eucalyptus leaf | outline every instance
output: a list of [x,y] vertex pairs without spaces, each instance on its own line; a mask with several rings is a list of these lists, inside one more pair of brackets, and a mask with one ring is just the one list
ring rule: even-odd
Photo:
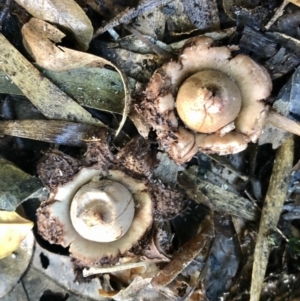
[[[43,74],[59,87],[67,94],[77,101],[80,105],[113,113],[122,114],[124,107],[123,98],[124,100],[124,90],[122,81],[120,75],[116,72],[108,69],[102,68],[81,67],[81,68],[72,69],[67,71],[57,72],[43,69]],[[134,87],[135,80],[130,80],[132,90]]]
[[0,157],[0,179],[1,177],[0,186],[0,210],[15,211],[18,206],[29,196],[37,190],[42,187],[42,184],[38,178],[31,176],[20,169],[10,162]]
[[[124,95],[124,90],[121,78],[117,72],[104,68],[89,68],[83,67],[61,72],[51,71],[36,65],[39,70],[59,88],[79,103],[80,105],[96,109],[113,113],[122,114],[124,105],[123,103]],[[23,95],[22,91],[16,86],[2,70],[0,70],[0,93],[4,94]],[[135,81],[130,79],[131,88],[134,89]]]

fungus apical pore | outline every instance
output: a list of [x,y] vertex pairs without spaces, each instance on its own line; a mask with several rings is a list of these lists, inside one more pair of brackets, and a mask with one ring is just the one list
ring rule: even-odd
[[132,194],[125,186],[116,181],[104,180],[98,180],[96,177],[94,180],[82,186],[76,193],[72,201],[70,210],[71,220],[76,231],[84,238],[92,241],[103,242],[109,242],[114,241],[122,237],[127,232],[130,227],[134,217],[134,203]]
[[188,128],[197,132],[206,133],[212,133],[217,131],[234,121],[240,111],[242,102],[240,90],[234,80],[224,73],[216,70],[205,70],[196,73],[183,82],[179,89],[176,100],[176,106],[179,117]]

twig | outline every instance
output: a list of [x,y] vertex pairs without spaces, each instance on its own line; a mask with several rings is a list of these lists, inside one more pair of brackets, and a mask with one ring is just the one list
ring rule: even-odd
[[284,0],[280,7],[277,9],[274,15],[271,19],[267,24],[265,27],[266,30],[269,30],[273,24],[277,21],[277,19],[283,15],[285,7],[286,7],[288,3],[289,4],[290,1],[288,0]]
[[252,280],[250,294],[250,301],[259,301],[261,292],[263,287],[263,283],[268,262],[269,255],[271,250],[269,235],[277,229],[277,225],[283,206],[284,201],[286,200],[288,187],[293,163],[294,151],[294,146],[293,137],[291,137],[279,148],[277,152],[272,175],[262,211],[259,229],[254,255],[254,259],[252,275]]
[[296,135],[300,136],[300,124],[280,114],[273,110],[270,110],[267,118],[267,122],[271,124],[276,127],[289,132]]
[[110,28],[115,27],[121,24],[127,24],[134,18],[148,11],[155,9],[159,4],[163,6],[173,1],[174,0],[143,0],[137,7],[133,8],[129,8],[125,9],[122,13],[113,18],[108,24],[103,27],[99,28],[95,33],[93,37],[94,38],[110,29]]

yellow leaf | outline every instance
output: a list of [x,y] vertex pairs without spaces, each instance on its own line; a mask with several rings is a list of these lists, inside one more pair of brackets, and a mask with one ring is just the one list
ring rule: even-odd
[[0,211],[0,259],[5,257],[9,255],[18,248],[20,244],[24,239],[33,226],[33,222],[23,218],[15,212],[4,211]]

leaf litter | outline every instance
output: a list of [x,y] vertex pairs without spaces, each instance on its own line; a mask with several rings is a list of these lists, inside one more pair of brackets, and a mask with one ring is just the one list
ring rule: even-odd
[[[99,289],[98,294],[116,300],[138,300],[144,298],[151,300],[215,300],[219,298],[226,300],[240,300],[244,297],[253,300],[265,299],[280,300],[299,297],[297,286],[299,282],[299,254],[297,247],[297,240],[299,236],[297,208],[297,180],[292,178],[294,189],[287,192],[293,160],[292,141],[290,137],[278,150],[273,172],[271,170],[274,152],[268,145],[250,146],[240,156],[230,155],[226,161],[198,155],[185,165],[170,164],[170,158],[159,157],[163,168],[156,171],[155,178],[186,192],[190,199],[188,209],[170,223],[165,222],[159,226],[172,234],[170,256],[171,262],[157,264],[160,270],[158,274],[145,279],[141,278],[145,269],[134,279],[134,271],[117,275],[112,272],[104,272],[92,280]],[[106,65],[110,65],[122,74],[121,68],[129,74],[131,53],[117,45],[105,52],[112,57],[100,58],[56,45],[61,41],[51,36],[51,42],[42,30],[37,34],[29,31],[24,25],[25,38],[31,35],[31,39],[24,44],[37,43],[29,51],[43,68],[53,69],[57,72],[65,72],[78,68],[102,68]],[[82,119],[74,120],[62,117],[66,121],[56,121],[54,116],[45,111],[42,105],[37,105],[38,109],[51,120],[28,121],[24,120],[2,122],[0,134],[26,138],[26,130],[38,141],[46,141],[43,137],[43,131],[52,139],[47,141],[57,145],[84,146],[89,140],[84,140],[85,135],[97,127],[96,122]],[[197,21],[192,6],[185,5],[183,10],[187,15],[180,14],[172,25],[169,20],[169,36],[165,37],[160,34],[154,38],[159,38],[167,45],[176,38],[192,33],[197,34],[212,30],[210,24],[235,24],[224,15],[219,20],[218,8],[213,1],[209,10],[210,16]],[[229,40],[239,43],[238,35],[244,35],[239,51],[249,52],[251,47],[245,43],[252,32],[246,29],[248,24],[258,33],[258,41],[267,47],[260,30],[259,24],[265,23],[272,18],[273,11],[268,9],[262,4],[256,4],[249,8],[247,1],[235,1],[238,14],[228,16],[232,18],[237,16],[237,22],[247,26],[239,28],[229,36]],[[266,32],[274,44],[279,43],[282,51],[264,57],[263,52],[257,51],[253,56],[270,71],[274,79],[283,81],[278,86],[291,90],[284,80],[298,63],[296,55],[297,43],[290,48],[282,35],[275,39],[271,32]],[[121,34],[119,26],[148,11],[139,11],[139,6],[125,11],[106,24]],[[261,183],[262,191],[262,198],[254,200],[249,182],[254,183],[256,174],[265,174],[270,183]],[[125,85],[125,108],[121,106],[116,111],[110,107],[106,110],[113,113],[123,112],[123,122],[129,113],[130,103],[128,92],[138,99],[141,89],[134,94],[126,81]],[[167,16],[180,5],[175,1],[168,3],[160,3],[162,12]],[[53,34],[58,31],[49,24],[38,25],[39,21],[34,18],[28,23]],[[48,274],[49,270],[41,268],[38,273],[30,269],[29,274],[33,280],[44,274],[53,279],[55,275]],[[291,105],[287,115],[297,121],[297,105]],[[120,69],[106,60],[114,60],[114,50],[118,51]],[[254,164],[251,168],[254,172],[249,176],[249,162],[254,148],[256,154]],[[189,29],[182,30],[179,25],[183,17],[190,22]],[[162,63],[157,56],[152,56],[152,61],[158,65],[148,71],[149,75]],[[27,288],[32,287],[33,283],[26,275],[22,281]],[[30,200],[25,203],[28,208],[27,215],[34,215]],[[77,40],[73,41],[86,49],[89,42]],[[81,283],[73,288],[77,294],[84,294],[75,287],[84,288],[86,284]],[[288,99],[289,104],[296,101],[293,92]],[[116,153],[122,147],[123,140],[120,145],[112,145]],[[268,141],[272,141],[275,134],[268,135],[269,129],[266,134]],[[152,44],[142,39],[151,50],[155,50]],[[252,265],[253,266],[252,287],[249,295]],[[275,69],[278,62],[283,64],[281,70]],[[131,32],[140,38],[135,26]],[[297,79],[294,75],[292,88],[297,85]],[[139,3],[146,8],[151,1]],[[204,3],[199,14],[205,15]],[[266,20],[261,17],[267,11],[269,16]],[[276,147],[288,138],[283,136]],[[50,56],[42,57],[46,52],[52,54],[54,59]],[[161,275],[167,276],[167,281],[160,280]],[[269,206],[274,201],[278,201],[278,206]],[[6,73],[13,78],[14,74],[5,69]],[[52,246],[43,246],[55,253]],[[157,146],[151,135],[152,147]],[[42,287],[39,293],[44,296],[45,291]],[[40,253],[36,253],[36,267]],[[144,122],[137,117],[136,124]],[[18,82],[17,86],[22,90],[22,83]],[[62,134],[68,126],[67,136]],[[164,18],[160,16],[159,22],[165,22]],[[54,289],[58,289],[54,284],[48,285]],[[288,64],[287,56],[293,58]],[[32,96],[26,93],[27,97],[32,101]],[[283,208],[285,214],[279,219]],[[58,258],[63,259],[63,255],[56,254]],[[274,96],[279,91],[275,86]],[[144,129],[145,137],[150,132]],[[136,63],[144,58],[140,55]],[[263,208],[261,218],[259,208]],[[92,52],[98,50],[92,46]],[[142,81],[147,82],[148,75]],[[258,220],[262,220],[258,229]],[[53,128],[52,135],[48,128]],[[241,159],[243,164],[236,164]],[[159,24],[160,30],[165,27]],[[96,135],[90,134],[97,140]],[[104,26],[103,31],[109,28]],[[292,192],[294,199],[290,198]],[[62,112],[66,109],[61,107]]]

